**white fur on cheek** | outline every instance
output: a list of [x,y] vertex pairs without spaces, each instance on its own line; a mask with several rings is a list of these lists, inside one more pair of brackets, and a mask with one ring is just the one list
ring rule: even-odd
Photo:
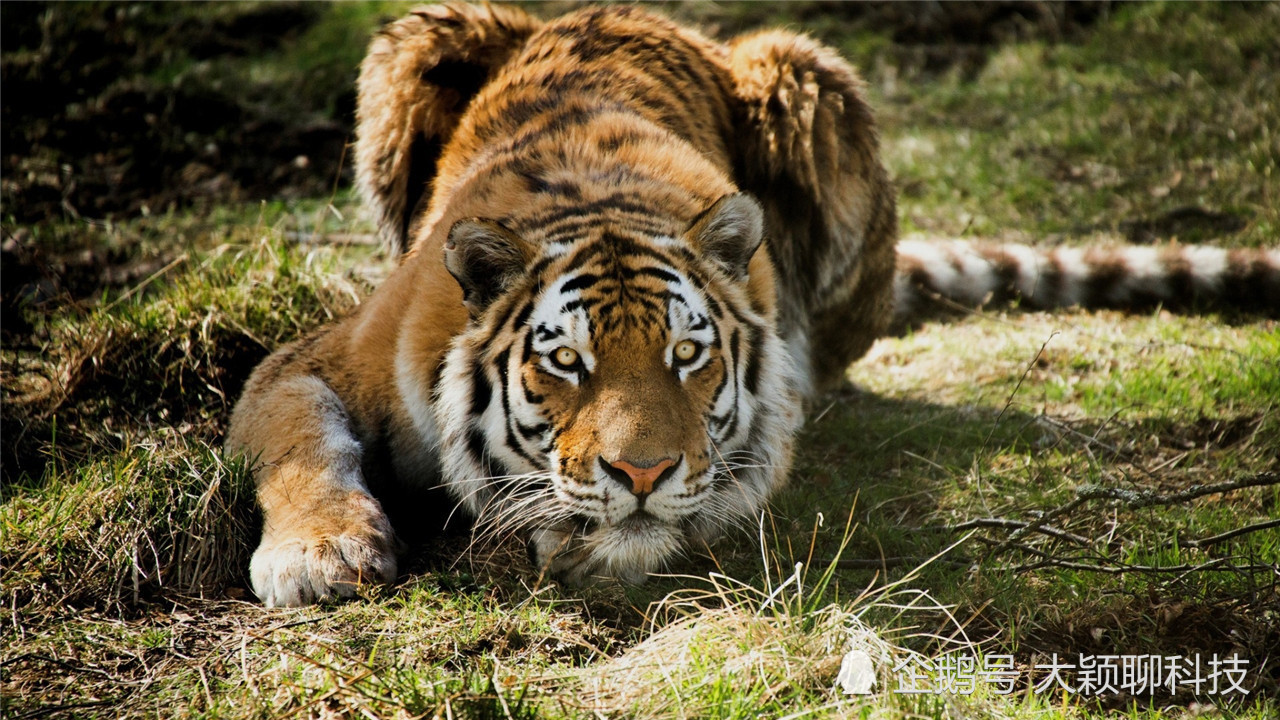
[[434,448],[441,440],[432,401],[432,390],[426,381],[421,369],[414,359],[414,350],[410,345],[410,333],[404,333],[398,343],[395,364],[397,388],[401,399],[424,445]]
[[465,333],[456,338],[444,360],[439,388],[434,406],[436,418],[442,431],[441,448],[441,459],[444,482],[453,496],[475,516],[490,498],[487,488],[486,470],[473,460],[467,446],[471,422],[469,412],[472,391],[469,368],[472,350]]

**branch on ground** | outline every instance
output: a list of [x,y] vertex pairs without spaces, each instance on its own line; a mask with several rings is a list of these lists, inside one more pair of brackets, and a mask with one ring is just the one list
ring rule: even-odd
[[[926,527],[930,531],[964,532],[980,529],[1007,530],[1008,534],[1003,539],[975,536],[976,540],[991,547],[983,557],[987,559],[999,558],[1012,552],[1033,558],[1031,562],[1010,567],[1014,572],[1027,572],[1049,567],[1112,574],[1135,573],[1164,574],[1183,574],[1208,571],[1221,572],[1277,572],[1274,566],[1248,563],[1235,565],[1230,557],[1219,557],[1200,563],[1187,563],[1170,566],[1133,565],[1112,558],[1098,547],[1099,542],[1062,528],[1075,512],[1098,501],[1129,511],[1183,504],[1199,498],[1248,488],[1280,485],[1280,473],[1268,471],[1226,482],[1193,486],[1180,491],[1163,493],[1150,490],[1107,487],[1089,485],[1078,487],[1072,499],[1029,520],[994,517],[975,518],[958,523]],[[1177,540],[1175,544],[1182,548],[1204,549],[1251,534],[1280,527],[1280,519],[1271,519],[1249,524],[1210,536]],[[1056,554],[1048,549],[1027,544],[1034,535],[1069,543],[1084,552],[1069,556]]]

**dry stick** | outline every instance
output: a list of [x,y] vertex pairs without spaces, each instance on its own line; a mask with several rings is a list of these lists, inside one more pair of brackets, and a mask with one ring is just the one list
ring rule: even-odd
[[1001,420],[1012,404],[1023,383],[1044,353],[1048,345],[1060,331],[1054,330],[1042,344],[1040,348],[1024,370],[997,416],[987,436],[984,440],[981,450],[985,450]]
[[[1024,521],[1002,518],[977,518],[953,525],[931,526],[920,529],[953,532],[960,532],[972,529],[989,527],[1018,529],[1025,528],[1031,524]],[[1092,542],[1087,538],[1047,525],[1042,525],[1033,530],[1039,533],[1060,539],[1066,540],[1081,546],[1089,546]]]
[[[895,556],[872,559],[858,559],[840,558],[826,562],[834,565],[839,569],[852,570],[876,570],[893,568],[905,566],[916,566],[924,564],[930,560],[926,557],[906,556]],[[936,559],[930,564],[937,564],[951,567],[966,568],[972,566],[972,561],[962,560]]]
[[284,239],[300,244],[309,244],[313,245],[324,244],[348,246],[376,246],[380,244],[376,236],[372,234],[362,233],[328,233],[293,231],[285,231],[283,235]]
[[103,308],[103,312],[109,311],[119,304],[144,288],[158,278],[189,258],[188,253],[184,252],[167,264],[111,302]]
[[[1024,553],[1030,556],[1041,558],[1042,561],[1028,565],[1011,567],[1016,572],[1020,572],[1041,567],[1058,566],[1063,563],[1075,564],[1081,566],[1085,565],[1081,561],[1088,559],[1092,559],[1098,562],[1106,562],[1108,558],[1098,555],[1077,555],[1065,558],[1055,556],[1046,551],[1021,543],[1014,543],[1010,548]],[[975,537],[974,539],[989,545],[998,545],[999,543],[993,539],[981,537]],[[1091,565],[1088,567],[1105,567],[1100,565]]]
[[1155,505],[1170,505],[1184,502],[1208,495],[1228,492],[1249,487],[1280,485],[1280,472],[1266,471],[1255,475],[1237,480],[1209,485],[1195,485],[1183,491],[1168,494],[1091,486],[1086,486],[1077,491],[1078,498],[1086,501],[1097,499],[1111,499],[1123,501],[1128,509],[1139,509]]
[[1199,539],[1182,541],[1183,545],[1193,548],[1204,548],[1232,538],[1265,529],[1280,527],[1280,519],[1273,519],[1238,528],[1205,538]]
[[[1066,423],[1045,413],[1039,415],[1032,419],[1032,422],[1041,422],[1056,430],[1059,430],[1084,440],[1086,444],[1098,445],[1114,455],[1131,461],[1133,453],[1124,450],[1100,439],[1096,436],[1113,420],[1120,414],[1112,413],[1093,435],[1086,434],[1072,427]],[[1145,468],[1137,466],[1145,472]]]
[[26,720],[30,718],[35,718],[71,710],[75,710],[99,707],[107,705],[113,705],[119,702],[119,698],[112,698],[112,699],[64,704],[50,705],[45,705],[15,717],[15,720]]
[[1057,430],[1060,430],[1084,440],[1086,451],[1089,445],[1096,445],[1103,448],[1117,457],[1122,458],[1131,463],[1135,468],[1150,478],[1156,478],[1156,472],[1171,462],[1175,462],[1185,455],[1177,456],[1155,467],[1150,468],[1135,459],[1135,453],[1125,450],[1103,441],[1097,435],[1119,416],[1120,410],[1107,418],[1101,426],[1091,435],[1081,432],[1062,421],[1043,413],[1035,418],[1032,422],[1042,422]]
[[1225,565],[1226,558],[1220,558],[1205,563],[1193,565],[1189,564],[1174,566],[1153,566],[1118,564],[1110,566],[1051,559],[1031,564],[1014,567],[1012,570],[1019,573],[1049,567],[1117,575],[1131,572],[1153,574],[1182,573],[1208,571],[1241,572],[1278,572],[1277,566],[1268,564]]
[[1157,505],[1173,505],[1208,495],[1222,493],[1244,488],[1280,484],[1280,472],[1264,472],[1234,481],[1207,485],[1196,485],[1180,492],[1164,494],[1147,491],[1085,486],[1078,489],[1076,498],[1046,513],[1036,520],[1016,530],[999,546],[992,551],[989,556],[994,556],[1008,549],[1013,544],[1032,532],[1037,532],[1052,521],[1093,500],[1108,499],[1122,501],[1128,509],[1134,510]]

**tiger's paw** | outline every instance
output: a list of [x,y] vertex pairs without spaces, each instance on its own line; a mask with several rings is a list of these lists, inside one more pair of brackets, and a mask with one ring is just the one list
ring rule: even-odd
[[616,582],[634,585],[644,584],[649,576],[644,568],[605,563],[599,556],[598,548],[585,541],[577,530],[540,529],[532,533],[528,541],[528,548],[531,560],[542,575],[570,588],[581,588]]
[[296,607],[332,599],[353,597],[361,585],[388,583],[395,579],[397,571],[394,535],[386,518],[379,512],[369,521],[350,525],[339,534],[326,534],[266,536],[254,554],[249,568],[254,591],[267,607]]
[[580,588],[596,584],[603,579],[595,576],[593,572],[596,568],[590,553],[572,529],[540,529],[535,531],[528,537],[528,550],[530,559],[541,576],[549,578],[567,587]]

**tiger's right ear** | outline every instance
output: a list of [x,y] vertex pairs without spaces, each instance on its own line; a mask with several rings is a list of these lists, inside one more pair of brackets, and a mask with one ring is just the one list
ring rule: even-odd
[[477,218],[469,218],[457,221],[451,228],[445,245],[444,260],[446,268],[459,284],[464,293],[464,303],[472,317],[476,318],[523,274],[533,256],[532,248],[517,235],[496,221]]

